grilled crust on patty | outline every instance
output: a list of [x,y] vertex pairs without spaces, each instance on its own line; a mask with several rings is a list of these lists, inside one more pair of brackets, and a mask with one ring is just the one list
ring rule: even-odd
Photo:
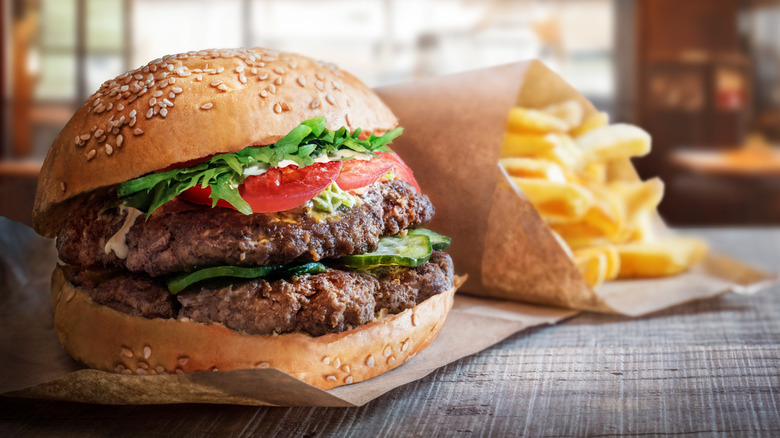
[[114,252],[105,253],[106,242],[122,227],[125,217],[118,208],[104,209],[104,203],[94,201],[69,218],[58,235],[57,244],[61,260],[71,265],[89,268],[111,267],[127,269],[132,272],[143,272],[154,277],[185,270],[195,266],[223,265],[250,266],[289,263],[295,261],[310,261],[368,252],[376,248],[380,236],[396,234],[406,228],[424,225],[433,219],[434,209],[427,196],[417,193],[410,184],[400,180],[376,183],[361,196],[362,204],[319,221],[302,211],[245,215],[227,208],[197,208],[186,210],[173,204],[156,211],[146,222],[141,215],[127,233],[128,254],[126,259],[119,259]]
[[87,292],[95,302],[135,316],[151,318],[184,318],[205,324],[220,323],[233,330],[251,334],[305,332],[315,336],[345,331],[372,321],[376,314],[384,309],[391,314],[399,313],[451,288],[454,276],[452,261],[445,252],[435,251],[428,262],[416,268],[396,268],[381,270],[372,275],[365,273],[333,269],[324,273],[270,281],[259,279],[234,283],[215,281],[205,283],[174,296],[169,293],[161,280],[141,274],[123,273],[102,277],[72,268],[65,270],[68,280]]

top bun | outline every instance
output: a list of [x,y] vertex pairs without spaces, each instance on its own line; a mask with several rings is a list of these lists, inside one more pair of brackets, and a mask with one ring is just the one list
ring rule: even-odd
[[360,129],[380,134],[396,127],[397,119],[375,93],[358,79],[332,65],[291,53],[281,53],[261,48],[208,50],[165,56],[104,83],[73,116],[53,143],[41,169],[33,213],[34,228],[38,233],[50,237],[56,235],[63,220],[76,207],[80,195],[124,182],[170,165],[219,153],[238,151],[248,146],[273,144],[303,121],[316,116],[325,116],[329,130],[345,126],[351,130]]

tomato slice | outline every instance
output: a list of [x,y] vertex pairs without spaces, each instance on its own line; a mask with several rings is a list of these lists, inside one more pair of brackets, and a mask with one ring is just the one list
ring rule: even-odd
[[[239,192],[242,197],[251,207],[254,213],[279,212],[300,206],[315,196],[335,181],[342,167],[342,163],[338,161],[325,163],[318,163],[302,168],[293,165],[282,168],[272,168],[262,175],[248,176],[239,188]],[[185,200],[198,204],[212,205],[212,201],[210,197],[211,189],[198,186],[186,190],[181,196]],[[230,204],[220,199],[216,205],[234,209]]]
[[352,159],[343,162],[342,170],[336,181],[339,187],[344,190],[351,190],[368,186],[376,181],[391,170],[393,170],[395,176],[412,184],[419,193],[420,191],[419,186],[414,178],[412,172],[400,158],[396,153],[378,153],[377,156],[369,160]]

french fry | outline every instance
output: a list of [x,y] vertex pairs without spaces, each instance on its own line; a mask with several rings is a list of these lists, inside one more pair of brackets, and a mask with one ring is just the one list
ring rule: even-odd
[[503,158],[498,162],[507,172],[511,176],[523,178],[537,178],[555,182],[565,183],[567,180],[563,170],[559,164],[545,160],[529,158],[523,158],[516,157],[512,158]]
[[630,239],[642,240],[637,234],[640,229],[640,220],[645,217],[649,218],[651,213],[656,209],[662,199],[664,187],[663,182],[658,178],[654,178],[643,182],[635,182],[617,181],[609,183],[607,187],[609,191],[622,200],[625,222],[625,237],[620,240],[624,242]]
[[609,117],[607,113],[603,112],[597,112],[586,118],[581,124],[570,131],[569,133],[572,137],[576,138],[586,133],[595,129],[603,127],[608,125],[609,121]]
[[607,237],[603,230],[592,225],[584,223],[580,221],[573,221],[569,223],[562,223],[553,223],[549,224],[552,230],[556,232],[568,245],[573,250],[581,249],[595,246],[606,245],[612,243]]
[[620,259],[617,251],[613,245],[604,245],[600,246],[575,250],[573,252],[573,260],[580,269],[589,285],[593,287],[597,286],[604,282],[617,278],[620,268]]
[[562,135],[558,137],[560,141],[550,151],[538,154],[538,157],[556,162],[565,168],[577,173],[582,169],[585,164],[585,160],[582,151],[568,135]]
[[624,124],[615,124],[592,130],[576,138],[576,142],[582,151],[587,160],[600,162],[642,156],[650,152],[651,146],[651,138],[647,132],[635,126]]
[[593,203],[593,195],[587,190],[575,183],[563,182],[553,182],[539,179],[511,177],[512,182],[521,189],[540,213],[544,219],[553,222],[559,221],[570,222],[582,218]]
[[506,132],[501,157],[516,157],[535,156],[552,151],[561,141],[560,134],[537,134]]
[[569,100],[543,108],[542,111],[548,114],[552,115],[565,122],[570,129],[580,126],[583,121],[584,111],[582,106],[577,100]]
[[580,177],[583,181],[603,184],[607,182],[607,167],[606,163],[602,162],[589,162],[583,166],[579,174]]
[[538,133],[545,134],[551,132],[557,132],[562,133],[568,131],[569,127],[567,123],[555,116],[540,110],[516,107],[509,110],[508,125],[508,130],[517,133]]
[[656,277],[675,275],[685,271],[703,259],[707,251],[707,247],[701,240],[687,237],[675,237],[667,239],[650,242],[629,243],[615,246],[620,258],[620,270],[617,278]]

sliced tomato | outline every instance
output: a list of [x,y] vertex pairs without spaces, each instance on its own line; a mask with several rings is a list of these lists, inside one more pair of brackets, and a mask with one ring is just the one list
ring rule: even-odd
[[[318,163],[302,168],[293,165],[282,168],[272,168],[262,175],[248,176],[239,188],[239,192],[242,197],[252,208],[255,213],[275,212],[287,210],[300,206],[315,196],[335,181],[342,167],[342,163],[338,161],[324,163]],[[182,193],[181,197],[186,200],[198,204],[211,205],[210,188],[203,188],[196,186]],[[233,208],[230,204],[220,199],[217,205],[222,207]]]
[[369,160],[352,159],[343,162],[342,170],[336,181],[339,187],[345,190],[351,190],[368,186],[376,181],[391,170],[397,178],[404,180],[411,183],[419,193],[420,189],[410,169],[400,158],[396,153],[380,153],[375,157]]
[[412,171],[396,153],[387,153],[388,158],[392,159],[395,163],[393,169],[394,175],[398,178],[406,181],[413,185],[418,193],[421,193],[421,189],[414,176]]

